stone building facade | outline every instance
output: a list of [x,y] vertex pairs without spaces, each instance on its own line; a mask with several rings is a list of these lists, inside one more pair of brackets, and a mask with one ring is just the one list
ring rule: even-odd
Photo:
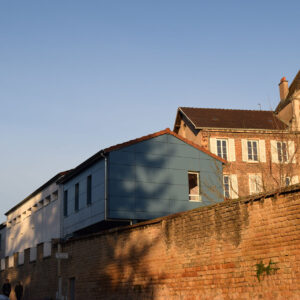
[[279,86],[281,101],[275,111],[235,110],[179,107],[175,122],[174,131],[180,135],[209,150],[213,153],[229,161],[224,169],[224,175],[223,179],[225,198],[234,198],[263,192],[272,189],[298,183],[299,179],[299,138],[300,118],[299,108],[300,94],[300,71],[289,88],[286,79],[282,78]]

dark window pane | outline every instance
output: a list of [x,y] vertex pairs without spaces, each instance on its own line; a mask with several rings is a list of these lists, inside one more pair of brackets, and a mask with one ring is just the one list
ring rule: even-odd
[[282,143],[282,151],[283,161],[286,162],[287,160],[287,148],[286,143]]
[[68,214],[68,191],[66,191],[68,190],[64,191],[64,216],[66,217]]
[[254,141],[253,144],[253,159],[254,161],[258,161],[258,155],[257,146],[257,142]]
[[79,209],[79,183],[75,184],[75,211],[78,211]]
[[87,177],[87,205],[91,204],[92,202],[92,177],[91,175]]

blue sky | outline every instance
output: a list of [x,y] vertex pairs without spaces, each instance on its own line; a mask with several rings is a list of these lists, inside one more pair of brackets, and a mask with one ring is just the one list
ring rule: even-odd
[[258,103],[266,110],[274,108],[279,100],[278,85],[280,78],[285,75],[290,83],[300,67],[299,60],[299,26],[300,2],[296,1],[145,1],[141,0],[135,1],[86,1],[30,0],[22,1],[0,0],[0,7],[0,182],[0,221],[5,221],[4,213],[58,172],[72,168],[102,148],[166,128],[173,127],[177,106],[259,109]]

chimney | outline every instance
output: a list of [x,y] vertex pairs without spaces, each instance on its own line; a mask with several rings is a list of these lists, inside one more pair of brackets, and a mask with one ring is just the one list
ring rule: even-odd
[[286,98],[288,94],[289,90],[288,86],[288,82],[284,76],[283,79],[282,77],[279,84],[280,100],[283,101],[286,99]]

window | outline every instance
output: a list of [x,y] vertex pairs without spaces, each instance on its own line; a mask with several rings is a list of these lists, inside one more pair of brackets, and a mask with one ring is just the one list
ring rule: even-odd
[[87,178],[87,205],[90,205],[92,202],[92,177],[90,174]]
[[222,158],[227,160],[227,140],[222,139],[218,139],[216,140],[217,144],[217,155]]
[[224,197],[226,198],[230,198],[230,180],[229,175],[224,175],[223,178],[224,193]]
[[65,217],[68,216],[68,192],[66,189],[64,192],[64,215]]
[[285,177],[285,186],[287,186],[291,185],[291,178],[289,177]]
[[53,202],[54,200],[55,202],[58,198],[58,191],[56,191],[52,193]]
[[92,175],[90,175],[87,177],[86,188],[86,204],[89,205],[92,203]]
[[278,161],[281,162],[287,162],[288,159],[287,144],[286,142],[277,142],[277,147]]
[[263,189],[262,179],[261,174],[249,174],[249,190],[250,194],[254,194],[261,193]]
[[47,205],[51,202],[51,196],[50,195],[46,197],[44,203],[45,207]]
[[200,194],[199,176],[199,172],[188,172],[189,193],[189,201],[201,201]]
[[79,209],[79,183],[75,184],[75,211],[78,211]]
[[247,141],[248,156],[248,160],[251,161],[258,161],[258,142],[256,141]]
[[31,247],[30,250],[30,262],[35,261],[36,261],[37,255],[37,247]]

